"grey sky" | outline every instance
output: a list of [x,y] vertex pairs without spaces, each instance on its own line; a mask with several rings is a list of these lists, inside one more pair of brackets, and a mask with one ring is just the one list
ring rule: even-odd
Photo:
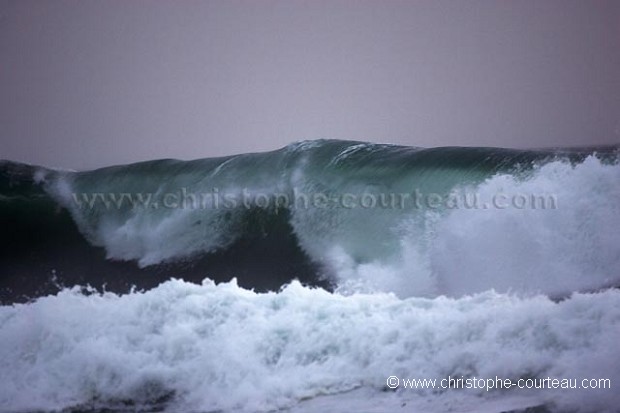
[[277,148],[296,140],[323,138],[354,139],[422,146],[475,145],[522,147],[620,143],[620,1],[578,1],[266,1],[60,1],[0,0],[0,157],[53,166],[85,168],[163,157],[187,159]]

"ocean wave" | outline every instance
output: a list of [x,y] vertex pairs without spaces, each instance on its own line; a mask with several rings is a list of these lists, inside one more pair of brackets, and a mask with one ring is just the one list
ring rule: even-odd
[[[316,285],[326,281],[341,291],[390,291],[402,297],[447,295],[456,296],[488,290],[542,293],[557,296],[619,284],[620,243],[614,229],[620,226],[620,170],[617,147],[572,150],[517,150],[497,148],[419,148],[344,141],[323,140],[293,144],[277,151],[189,161],[160,160],[80,172],[64,171],[11,163],[3,163],[0,204],[6,224],[17,232],[30,234],[20,249],[27,250],[29,243],[50,238],[46,245],[64,243],[63,250],[75,250],[71,257],[90,252],[73,237],[67,241],[73,225],[93,247],[100,248],[109,262],[136,262],[135,273],[157,272],[171,265],[170,277],[182,262],[186,268],[194,265],[193,278],[213,277],[224,268],[228,278],[237,275],[245,287],[277,286],[283,283],[268,281],[276,275],[286,283],[298,275]],[[36,257],[46,255],[36,251],[30,254],[38,272],[55,270],[62,280],[73,260],[48,258],[39,265]],[[297,199],[301,196],[320,195],[321,202],[299,207],[295,204],[277,205],[278,199]],[[186,207],[184,201],[196,201],[202,195],[222,197],[223,203]],[[549,208],[523,202],[547,196]],[[252,271],[253,261],[262,256],[265,271]],[[174,194],[176,207],[163,208],[157,200],[171,199]],[[400,196],[400,203],[384,205],[390,195]],[[467,201],[469,195],[479,201],[473,209]],[[94,274],[81,266],[74,274]],[[208,267],[212,262],[226,262],[224,266]],[[19,258],[19,271],[29,261]],[[252,281],[246,284],[243,274],[251,274]],[[89,268],[109,265],[96,261]],[[14,241],[6,236],[7,251]],[[8,253],[0,263],[12,261]],[[462,201],[450,204],[461,193]],[[431,206],[430,199],[443,201]],[[67,223],[66,210],[73,222]]]

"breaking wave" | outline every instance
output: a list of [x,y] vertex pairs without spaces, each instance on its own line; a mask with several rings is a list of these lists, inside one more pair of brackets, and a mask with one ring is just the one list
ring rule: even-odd
[[[575,150],[522,151],[496,148],[418,148],[330,140],[297,143],[272,152],[188,161],[161,160],[81,172],[61,171],[10,163],[5,164],[1,205],[10,224],[37,222],[38,238],[45,239],[51,232],[66,234],[75,225],[81,235],[59,240],[68,252],[73,244],[82,247],[62,262],[49,257],[42,270],[48,274],[53,267],[60,279],[71,270],[63,263],[85,254],[82,236],[92,245],[103,249],[107,261],[137,263],[122,275],[143,269],[153,273],[171,267],[162,279],[185,274],[177,263],[194,268],[194,281],[220,273],[238,277],[242,286],[273,289],[297,277],[313,285],[328,284],[341,291],[389,291],[402,297],[447,295],[456,296],[488,290],[539,293],[561,296],[577,290],[591,290],[619,283],[620,246],[616,229],[620,226],[620,170],[617,147]],[[536,199],[548,200],[545,205],[525,204]],[[106,278],[113,285],[114,267]],[[7,237],[7,251],[14,241]],[[252,273],[250,282],[243,275]]]

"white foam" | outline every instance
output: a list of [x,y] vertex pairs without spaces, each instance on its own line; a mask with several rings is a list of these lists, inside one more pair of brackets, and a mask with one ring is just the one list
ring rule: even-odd
[[[210,282],[198,285],[172,280],[146,293],[91,295],[87,297],[74,288],[29,304],[0,308],[0,411],[58,410],[78,406],[119,406],[119,401],[133,401],[134,409],[171,394],[168,411],[267,411],[289,407],[308,412],[320,405],[327,411],[344,411],[354,397],[357,406],[376,411],[381,406],[422,406],[427,411],[473,411],[476,402],[506,408],[521,404],[550,403],[552,410],[615,411],[620,403],[620,394],[612,388],[620,379],[620,359],[616,351],[620,335],[620,291],[612,290],[594,294],[577,294],[557,304],[542,296],[523,298],[489,292],[459,299],[441,297],[433,299],[413,298],[401,300],[390,294],[357,294],[346,296],[303,287],[295,282],[279,293],[258,294],[238,287],[234,282],[216,286]],[[414,378],[438,378],[462,376],[517,378],[526,377],[611,378],[612,390],[555,390],[487,392],[483,390],[382,391],[389,375]]]
[[458,296],[494,289],[501,292],[542,293],[553,295],[561,295],[580,290],[589,290],[620,284],[620,165],[604,165],[594,157],[589,157],[582,163],[574,166],[565,162],[554,162],[538,167],[526,180],[510,175],[496,175],[478,186],[462,190],[479,194],[481,200],[490,202],[496,194],[503,194],[502,203],[513,196],[529,195],[555,197],[557,208],[531,208],[495,208],[489,202],[489,208],[470,209],[462,208],[449,211],[430,211],[422,216],[414,216],[400,223],[401,245],[399,253],[389,258],[362,262],[352,259],[345,248],[332,248],[328,261],[344,291],[390,291],[402,296],[435,296],[439,294]]

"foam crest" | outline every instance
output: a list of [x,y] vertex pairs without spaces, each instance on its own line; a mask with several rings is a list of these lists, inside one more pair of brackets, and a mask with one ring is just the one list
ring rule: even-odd
[[[456,189],[479,195],[480,199],[489,203],[488,208],[461,208],[441,211],[435,210],[405,220],[393,231],[400,236],[399,252],[386,260],[353,260],[345,249],[334,249],[329,261],[344,291],[366,290],[395,292],[401,296],[446,294],[456,296],[494,289],[501,292],[542,293],[553,295],[564,295],[576,290],[592,290],[620,283],[620,239],[617,232],[620,224],[620,165],[606,164],[592,156],[575,165],[560,160],[539,166],[525,176],[497,174],[479,185]],[[513,197],[530,199],[531,195],[547,197],[548,203],[545,208],[515,207],[505,202]],[[501,202],[498,209],[489,202],[499,193]],[[557,204],[552,207],[551,196]]]

